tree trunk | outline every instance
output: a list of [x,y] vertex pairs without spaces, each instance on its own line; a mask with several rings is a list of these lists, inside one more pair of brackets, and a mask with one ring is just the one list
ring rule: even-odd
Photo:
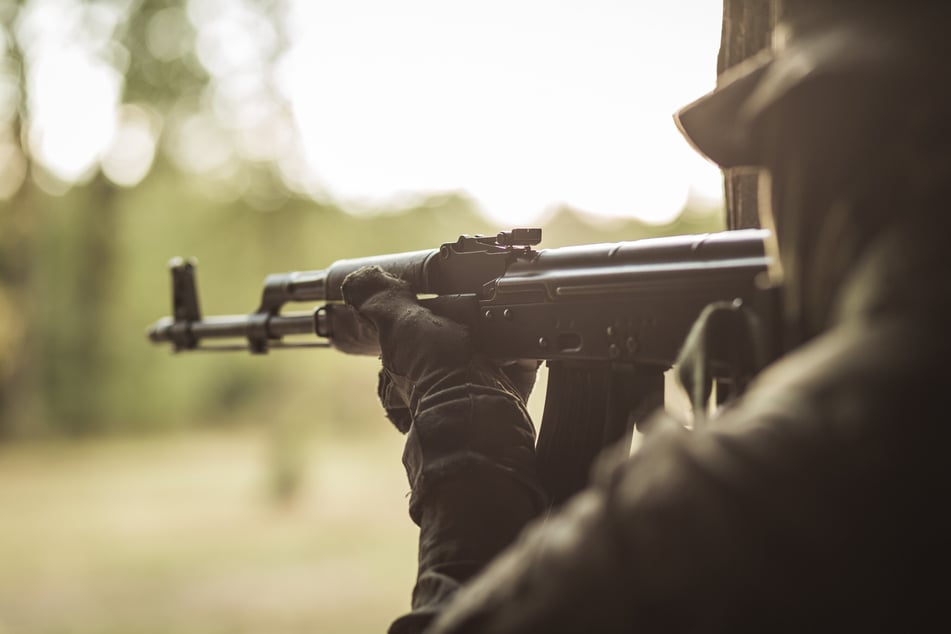
[[[717,66],[718,75],[755,54],[770,45],[772,31],[781,12],[781,0],[724,0],[721,40]],[[727,225],[729,229],[753,228],[759,226],[758,210],[757,174],[745,168],[724,169],[724,185],[727,215]]]
[[59,199],[53,215],[47,216],[38,254],[43,260],[36,266],[43,288],[38,290],[36,328],[40,339],[33,341],[38,363],[37,375],[44,416],[53,429],[75,437],[103,431],[106,424],[104,401],[110,361],[108,350],[109,327],[108,316],[116,269],[117,238],[120,200],[118,190],[100,172],[88,185],[75,188],[65,197]]
[[35,276],[32,268],[35,246],[35,228],[33,190],[26,182],[11,199],[0,204],[0,441],[16,434],[16,425],[25,402],[23,396],[31,390],[29,383],[33,361],[29,343],[35,316],[34,307],[30,290]]

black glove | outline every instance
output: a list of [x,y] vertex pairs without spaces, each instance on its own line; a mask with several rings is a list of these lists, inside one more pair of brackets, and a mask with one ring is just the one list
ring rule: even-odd
[[[365,267],[347,276],[342,287],[344,299],[375,327],[379,336],[382,364],[378,392],[387,414],[400,431],[410,434],[405,455],[414,496],[427,468],[436,464],[444,471],[446,460],[490,460],[524,477],[534,485],[534,429],[525,409],[525,401],[533,386],[537,364],[533,361],[498,364],[473,353],[466,326],[435,314],[420,305],[408,284],[376,267]],[[494,410],[500,407],[509,415],[500,416]]]
[[397,622],[402,626],[427,620],[453,591],[510,542],[526,522],[546,508],[534,463],[535,432],[524,403],[534,383],[536,362],[511,362],[501,365],[474,353],[466,327],[421,307],[409,285],[376,267],[366,267],[347,276],[342,287],[344,299],[378,330],[383,365],[378,391],[388,416],[407,437],[403,458],[411,488],[410,515],[420,527],[420,571],[413,603],[414,613]]

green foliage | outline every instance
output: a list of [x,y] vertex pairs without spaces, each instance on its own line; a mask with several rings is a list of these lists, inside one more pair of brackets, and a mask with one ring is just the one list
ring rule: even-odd
[[186,15],[186,3],[181,0],[140,0],[136,9],[130,13],[130,18],[119,38],[128,55],[128,66],[125,73],[125,97],[127,101],[147,103],[163,111],[170,108],[183,97],[197,98],[209,79],[207,73],[195,57],[194,50],[195,33]]

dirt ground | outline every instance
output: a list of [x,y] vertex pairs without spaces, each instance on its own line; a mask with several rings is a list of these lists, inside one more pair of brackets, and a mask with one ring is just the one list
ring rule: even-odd
[[297,633],[382,633],[391,619],[407,608],[415,572],[416,531],[406,514],[406,482],[399,459],[402,441],[397,433],[382,433],[373,439],[307,443],[304,485],[295,501],[281,505],[268,496],[267,440],[261,431],[213,432],[147,439],[100,441],[71,445],[0,448],[0,634]]

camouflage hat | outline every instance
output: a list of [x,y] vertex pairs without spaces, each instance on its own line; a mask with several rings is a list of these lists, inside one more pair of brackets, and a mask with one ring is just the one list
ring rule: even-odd
[[[942,91],[947,91],[947,69],[941,43],[946,41],[950,13],[944,2],[903,4],[871,1],[865,3],[853,2],[840,4],[837,11],[808,11],[799,21],[785,22],[776,28],[773,50],[766,50],[723,73],[716,89],[685,107],[674,116],[678,127],[695,149],[722,167],[762,164],[761,151],[754,139],[757,124],[806,88],[820,84],[836,87],[838,79],[857,79],[884,83],[889,78],[930,83]],[[833,93],[824,93],[824,98],[836,98]],[[836,5],[834,0],[824,6]]]

